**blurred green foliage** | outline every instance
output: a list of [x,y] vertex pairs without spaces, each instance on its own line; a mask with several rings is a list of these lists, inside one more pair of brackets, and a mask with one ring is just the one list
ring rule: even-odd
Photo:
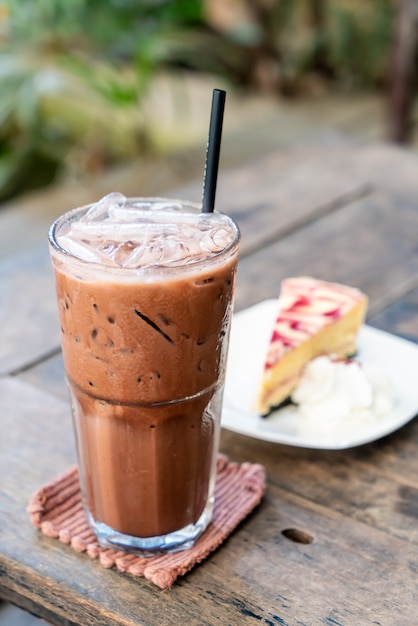
[[383,0],[182,0],[4,0],[0,2],[0,200],[47,183],[64,171],[79,175],[85,172],[99,172],[110,165],[149,149],[149,140],[142,110],[143,97],[160,68],[185,68],[192,71],[217,74],[244,88],[274,92],[284,96],[310,92],[312,78],[326,87],[351,89],[361,87],[380,88],[384,81],[393,26],[393,4]]
[[147,138],[141,113],[141,99],[155,71],[167,53],[164,49],[164,39],[173,31],[192,27],[201,20],[201,3],[196,0],[102,0],[99,4],[86,0],[10,0],[0,4],[0,200],[22,191],[47,184],[63,169],[75,173],[99,171],[113,163],[133,156],[146,147]]

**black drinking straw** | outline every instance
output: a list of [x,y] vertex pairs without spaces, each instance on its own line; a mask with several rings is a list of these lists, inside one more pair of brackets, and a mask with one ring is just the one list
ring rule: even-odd
[[215,88],[213,91],[211,113],[205,165],[203,185],[202,213],[210,213],[214,211],[215,200],[221,141],[226,92]]

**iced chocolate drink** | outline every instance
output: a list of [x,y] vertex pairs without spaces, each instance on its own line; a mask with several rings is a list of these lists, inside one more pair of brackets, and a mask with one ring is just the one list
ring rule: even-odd
[[174,550],[188,547],[207,526],[212,514],[216,457],[228,335],[237,259],[239,234],[233,222],[221,213],[201,214],[198,208],[186,203],[162,199],[126,199],[118,194],[111,194],[96,205],[71,211],[57,220],[50,230],[50,249],[55,272],[65,369],[71,394],[82,486],[89,520],[101,543],[118,549],[157,550]]

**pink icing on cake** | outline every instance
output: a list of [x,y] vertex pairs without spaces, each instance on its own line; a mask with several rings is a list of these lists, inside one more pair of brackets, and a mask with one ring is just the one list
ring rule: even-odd
[[318,330],[347,313],[356,303],[364,299],[363,294],[356,289],[333,283],[328,283],[308,277],[286,278],[282,283],[279,301],[279,311],[272,334],[271,340],[266,359],[265,368],[273,366],[283,355],[288,350],[296,347],[318,332]]

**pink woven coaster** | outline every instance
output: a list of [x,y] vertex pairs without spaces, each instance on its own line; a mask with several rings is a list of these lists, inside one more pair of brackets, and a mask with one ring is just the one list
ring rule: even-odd
[[247,463],[239,464],[231,462],[223,455],[218,455],[214,514],[212,522],[192,548],[176,553],[145,558],[99,546],[95,535],[88,524],[84,511],[82,502],[77,468],[73,467],[60,477],[41,488],[31,497],[27,508],[32,524],[46,536],[56,538],[71,546],[77,552],[85,552],[92,558],[98,558],[103,566],[107,568],[114,566],[120,571],[147,578],[162,589],[170,588],[178,576],[182,576],[203,560],[220,545],[245,517],[261,502],[265,489],[265,470],[261,465]]

